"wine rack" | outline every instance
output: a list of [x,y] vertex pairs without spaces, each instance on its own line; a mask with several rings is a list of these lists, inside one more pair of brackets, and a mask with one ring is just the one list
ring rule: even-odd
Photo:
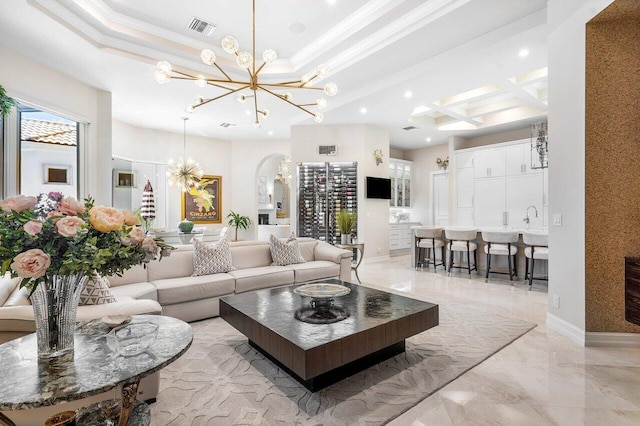
[[[339,233],[336,223],[336,215],[342,208],[357,214],[357,162],[335,162],[333,163],[298,163],[298,236],[305,237],[310,237],[333,244],[339,243]],[[353,229],[352,235],[357,237],[357,229]]]

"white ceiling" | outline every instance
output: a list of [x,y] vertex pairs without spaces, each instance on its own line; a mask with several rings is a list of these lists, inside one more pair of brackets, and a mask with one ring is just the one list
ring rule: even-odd
[[[326,124],[367,123],[389,128],[392,148],[409,149],[427,146],[426,137],[432,138],[431,144],[444,143],[450,135],[472,136],[521,127],[546,115],[545,78],[528,87],[514,83],[514,77],[547,67],[546,0],[296,0],[257,0],[257,57],[267,47],[278,51],[278,61],[265,68],[263,79],[294,80],[323,62],[331,66],[332,73],[324,82],[335,81],[340,89],[337,96],[328,99],[330,105],[324,112]],[[225,71],[240,75],[229,55],[219,47],[222,36],[232,34],[244,49],[251,51],[251,0],[191,0],[185,3],[169,0],[6,0],[0,2],[0,43],[96,87],[113,92],[113,118],[138,126],[180,132],[184,106],[200,96],[210,98],[223,93],[214,87],[197,88],[192,82],[175,81],[159,86],[153,78],[156,61],[167,60],[176,68],[213,76],[221,75],[198,59],[202,48],[214,49]],[[260,107],[272,110],[259,129],[252,127],[252,116],[246,114],[250,104],[239,104],[232,95],[197,109],[189,123],[189,133],[232,140],[289,138],[291,125],[317,125],[308,115],[279,100],[259,94]],[[473,130],[440,131],[436,120],[410,116],[418,106],[436,106],[438,101],[488,85],[494,85],[492,95],[462,104],[469,111],[494,100],[517,99],[518,108]],[[192,17],[201,18],[219,26],[209,38],[186,28]],[[315,102],[317,91],[307,95],[295,93],[296,101]],[[290,30],[291,24],[305,29],[297,34]],[[525,48],[531,52],[526,58],[517,56]],[[533,88],[543,96],[526,96]],[[235,127],[221,128],[222,122],[233,123]],[[401,129],[411,125],[419,128],[410,132]],[[404,96],[406,91],[412,91],[411,99]]]

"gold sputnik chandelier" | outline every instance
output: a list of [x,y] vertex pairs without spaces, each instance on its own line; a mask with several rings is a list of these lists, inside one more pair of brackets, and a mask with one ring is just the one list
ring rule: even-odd
[[190,187],[198,185],[199,182],[203,174],[203,172],[199,164],[190,158],[186,158],[186,123],[188,118],[184,117],[183,150],[183,155],[176,164],[171,159],[169,162],[169,169],[167,173],[168,180],[170,185],[177,184],[178,187],[184,192],[188,191]]
[[[211,49],[202,50],[200,57],[205,64],[214,66],[224,77],[211,78],[200,75],[193,75],[173,69],[172,65],[166,61],[161,61],[157,63],[155,74],[156,81],[161,84],[168,83],[171,79],[186,80],[194,81],[198,87],[213,86],[227,91],[221,95],[208,99],[200,98],[192,105],[187,105],[187,112],[193,112],[194,109],[224,97],[234,94],[239,102],[244,103],[248,98],[253,97],[255,119],[254,124],[257,128],[261,126],[260,117],[269,117],[269,110],[259,108],[257,94],[261,91],[282,100],[314,117],[315,122],[322,122],[325,116],[320,112],[312,112],[309,107],[317,107],[319,111],[325,109],[327,105],[326,99],[322,98],[313,103],[296,103],[290,90],[296,89],[319,90],[328,96],[335,96],[337,92],[337,87],[335,83],[330,82],[321,87],[312,86],[313,82],[328,76],[329,70],[327,65],[319,65],[316,70],[303,75],[299,80],[270,83],[259,82],[259,75],[265,66],[274,62],[277,58],[276,52],[270,48],[263,52],[263,63],[256,68],[256,11],[255,0],[253,0],[252,16],[253,20],[253,38],[252,53],[239,50],[239,45],[236,39],[228,34],[221,40],[221,45],[225,52],[235,55],[237,66],[248,71],[248,79],[241,80],[230,77],[216,62],[216,55]],[[247,94],[241,91],[250,89],[253,93]]]

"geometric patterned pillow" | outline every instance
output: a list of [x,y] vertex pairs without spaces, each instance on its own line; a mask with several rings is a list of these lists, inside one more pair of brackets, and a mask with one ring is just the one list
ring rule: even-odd
[[229,272],[236,269],[232,263],[232,258],[228,239],[224,237],[214,244],[210,245],[197,239],[193,238],[194,252],[194,268],[192,276],[198,276]]
[[79,305],[96,305],[116,302],[115,298],[111,293],[109,289],[109,283],[107,279],[102,277],[98,277],[88,281],[83,288],[80,297]]
[[269,241],[271,256],[273,261],[272,266],[285,266],[295,264],[306,263],[300,251],[297,241],[293,235],[290,236],[286,242],[280,240],[272,234]]

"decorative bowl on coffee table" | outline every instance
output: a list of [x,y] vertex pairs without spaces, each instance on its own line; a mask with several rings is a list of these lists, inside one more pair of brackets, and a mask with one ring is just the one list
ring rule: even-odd
[[349,312],[342,307],[334,305],[334,299],[338,297],[345,296],[351,292],[350,288],[339,284],[327,283],[313,283],[299,286],[293,289],[294,293],[304,297],[310,298],[310,306],[301,307],[295,312],[294,317],[301,321],[314,324],[329,324],[343,320],[349,317]]

